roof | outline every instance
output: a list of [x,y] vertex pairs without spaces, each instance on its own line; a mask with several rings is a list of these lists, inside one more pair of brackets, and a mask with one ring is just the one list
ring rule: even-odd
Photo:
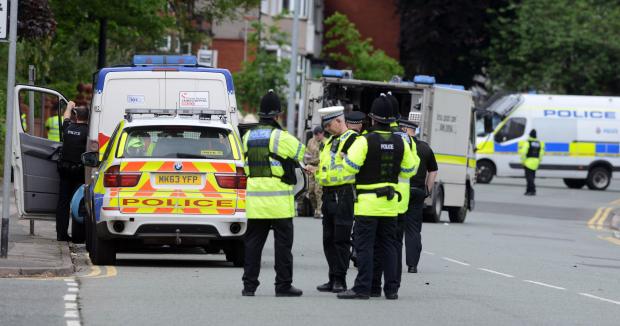
[[95,92],[101,92],[103,89],[106,75],[110,73],[119,72],[128,72],[161,71],[198,72],[219,73],[225,76],[227,90],[229,94],[234,93],[234,86],[232,76],[229,70],[225,69],[201,67],[197,66],[165,66],[133,66],[113,67],[103,68],[95,73],[96,77]]

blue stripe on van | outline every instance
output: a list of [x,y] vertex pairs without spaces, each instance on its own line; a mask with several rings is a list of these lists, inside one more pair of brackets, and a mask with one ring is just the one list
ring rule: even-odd
[[550,152],[564,152],[568,153],[569,151],[569,143],[545,143],[545,151]]
[[619,154],[620,152],[620,146],[619,144],[615,144],[597,143],[596,146],[596,153],[599,154]]
[[175,68],[179,71],[222,73],[224,76],[226,81],[227,91],[230,94],[234,93],[234,86],[232,76],[229,70],[225,69],[212,68],[196,67],[172,66],[149,66],[145,67],[139,66],[137,67],[116,67],[102,68],[97,74],[97,79],[95,87],[95,91],[100,92],[103,90],[105,80],[105,76],[109,73],[114,72],[145,71],[151,71],[155,69]]
[[495,143],[494,146],[494,151],[497,152],[517,152],[518,150],[518,143],[516,143],[509,145],[502,145]]

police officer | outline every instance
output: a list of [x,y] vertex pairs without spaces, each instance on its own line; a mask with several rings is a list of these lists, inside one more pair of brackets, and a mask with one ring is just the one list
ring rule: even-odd
[[253,296],[259,284],[258,278],[260,270],[262,251],[270,229],[274,230],[275,264],[276,277],[275,282],[275,296],[302,296],[302,291],[292,286],[293,266],[293,259],[291,251],[293,242],[293,217],[295,213],[293,186],[295,182],[295,167],[303,158],[305,148],[295,137],[284,131],[276,121],[277,116],[281,114],[281,105],[278,96],[271,90],[260,100],[259,125],[247,132],[242,139],[245,155],[245,172],[248,177],[246,193],[246,215],[248,219],[247,230],[245,234],[245,258],[242,296]]
[[359,134],[361,134],[363,130],[363,126],[366,116],[363,112],[359,111],[351,111],[345,115],[345,121],[348,129],[352,130],[358,133]]
[[355,218],[354,239],[358,257],[358,274],[353,288],[338,294],[339,299],[368,299],[370,295],[373,276],[373,259],[375,243],[382,249],[385,280],[384,291],[387,299],[398,299],[396,235],[398,209],[397,204],[403,197],[396,189],[399,176],[404,178],[412,176],[416,168],[413,156],[410,149],[401,136],[393,134],[390,130],[390,123],[394,122],[390,101],[385,96],[381,96],[372,102],[370,117],[374,126],[364,136],[358,137],[349,150],[344,160],[344,169],[356,174],[356,186],[357,198],[354,209]]
[[406,261],[409,273],[417,273],[417,267],[420,259],[420,255],[422,248],[421,235],[421,231],[423,220],[424,199],[430,195],[433,188],[437,173],[438,167],[433,151],[427,143],[416,138],[417,122],[402,119],[399,124],[406,132],[416,147],[418,156],[420,160],[419,166],[417,172],[411,179],[411,197],[405,217],[404,232],[406,251]]
[[[86,150],[88,127],[88,116],[89,112],[86,107],[76,107],[74,102],[70,101],[67,106],[63,116],[64,120],[62,127],[63,137],[62,148],[60,152],[59,169],[60,178],[59,191],[59,195],[56,214],[56,229],[58,241],[70,241],[68,233],[70,202],[74,193],[84,182],[84,168],[81,162],[81,156]],[[76,121],[72,123],[70,120],[72,113],[75,117]]]
[[525,195],[528,196],[536,196],[535,179],[535,175],[544,154],[544,142],[537,140],[537,133],[535,129],[531,129],[528,139],[519,143],[519,152],[522,164],[524,168],[526,181],[527,185]]
[[331,135],[327,140],[320,153],[320,161],[315,177],[323,188],[323,247],[329,270],[327,283],[317,286],[317,291],[338,293],[347,290],[346,275],[349,264],[351,244],[351,233],[354,217],[354,190],[355,174],[345,170],[343,166],[343,158],[355,140],[357,134],[347,128],[344,115],[344,107],[340,106],[319,109],[319,113],[322,117],[323,128]]
[[[397,262],[397,267],[398,283],[400,286],[400,282],[402,271],[402,243],[403,235],[406,223],[406,213],[408,209],[410,200],[410,185],[409,178],[399,177],[396,189],[402,195],[402,199],[398,204],[397,235],[396,251],[398,255]],[[390,128],[391,132],[402,137],[411,150],[414,160],[414,164],[417,168],[419,164],[419,158],[417,154],[416,147],[409,136],[399,128],[398,121],[400,118],[400,107],[398,101],[389,91],[386,97],[391,105],[394,122],[390,123]],[[383,272],[382,261],[385,259],[382,257],[383,253],[381,247],[375,247],[374,258],[374,266],[371,296],[376,297],[381,297],[381,279]]]
[[60,135],[59,120],[57,115],[52,115],[47,118],[45,122],[45,126],[47,133],[47,139],[58,142],[60,141]]
[[[324,141],[324,130],[319,125],[313,129],[313,137],[308,142],[304,158],[304,162],[308,168],[310,166],[317,167],[319,163],[319,154]],[[311,204],[314,208],[314,218],[322,218],[321,210],[322,204],[322,189],[316,180],[314,174],[310,173],[308,180],[308,192]]]

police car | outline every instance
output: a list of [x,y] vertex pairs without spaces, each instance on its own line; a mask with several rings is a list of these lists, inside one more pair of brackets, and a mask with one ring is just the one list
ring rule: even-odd
[[118,124],[101,159],[98,152],[86,152],[82,157],[84,164],[97,169],[85,191],[85,202],[89,212],[85,218],[87,248],[93,263],[99,265],[115,264],[116,252],[135,245],[203,246],[207,253],[217,253],[223,250],[227,260],[240,267],[243,263],[243,245],[241,239],[246,230],[245,201],[246,178],[243,171],[243,158],[237,129],[226,120],[226,111],[192,110],[169,110],[127,109],[125,119]]

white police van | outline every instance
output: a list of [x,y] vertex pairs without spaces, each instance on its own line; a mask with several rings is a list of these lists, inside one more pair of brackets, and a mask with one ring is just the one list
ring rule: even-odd
[[582,188],[585,184],[589,189],[603,190],[608,187],[612,178],[618,178],[620,169],[620,97],[558,95],[512,94],[499,99],[486,109],[485,114],[479,116],[477,123],[477,178],[479,183],[489,183],[494,175],[510,177],[522,177],[524,172],[518,153],[518,142],[527,139],[530,131],[536,128],[538,138],[545,143],[545,153],[536,176],[547,178],[562,178],[569,188]]

